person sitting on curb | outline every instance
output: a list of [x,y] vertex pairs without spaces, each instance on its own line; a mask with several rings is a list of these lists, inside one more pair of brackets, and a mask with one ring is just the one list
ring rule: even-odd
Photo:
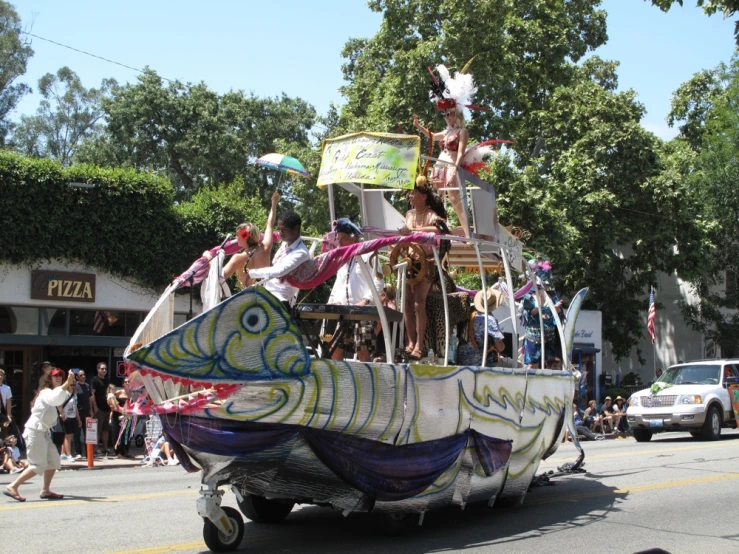
[[597,405],[595,400],[590,400],[583,416],[583,420],[588,428],[593,432],[597,432],[597,428],[600,427],[600,432],[604,434],[603,422],[602,417],[598,414],[597,409]]
[[17,438],[13,435],[9,435],[4,440],[0,439],[0,466],[12,474],[23,471],[27,467],[26,463],[21,461],[20,456],[20,451],[17,445]]
[[[179,464],[179,461],[170,446],[164,435],[161,435],[157,441],[149,456],[146,457],[142,460],[142,464],[149,467],[160,464],[165,465],[174,466]],[[162,452],[166,456],[166,462],[161,456]]]

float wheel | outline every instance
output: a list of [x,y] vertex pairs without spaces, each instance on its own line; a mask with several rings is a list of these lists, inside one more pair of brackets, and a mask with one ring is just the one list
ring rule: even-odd
[[204,541],[209,549],[214,552],[226,552],[234,550],[241,544],[244,533],[244,524],[242,516],[236,509],[229,507],[222,507],[225,513],[233,530],[230,535],[226,535],[218,529],[216,525],[208,519],[204,519],[203,536]]
[[238,501],[238,505],[242,513],[250,520],[257,523],[278,523],[286,518],[291,512],[294,506],[294,502],[271,499],[255,495],[245,494],[243,501]]

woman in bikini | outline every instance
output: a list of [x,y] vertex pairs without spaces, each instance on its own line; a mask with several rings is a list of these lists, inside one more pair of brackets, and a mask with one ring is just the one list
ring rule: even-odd
[[[408,340],[408,344],[406,348],[412,359],[419,360],[424,354],[423,348],[427,324],[426,299],[432,284],[432,276],[436,269],[435,264],[429,264],[429,271],[419,283],[410,286],[406,293],[405,321]],[[410,194],[410,202],[413,208],[406,213],[406,225],[398,231],[400,235],[407,235],[413,233],[439,233],[437,222],[446,221],[446,213],[442,201],[434,195],[431,188],[416,186]],[[430,253],[430,247],[423,247],[425,252]]]
[[[236,230],[236,236],[239,245],[243,250],[233,256],[224,267],[223,272],[224,278],[228,279],[232,275],[236,273],[240,288],[245,288],[254,283],[254,279],[246,275],[245,268],[256,269],[267,267],[271,265],[271,258],[274,228],[277,211],[277,204],[280,198],[279,193],[274,192],[271,199],[271,207],[264,233],[264,238],[260,241],[260,231],[254,223],[245,223],[238,226]],[[209,259],[212,257],[207,250],[203,255]]]
[[[441,151],[438,162],[434,166],[431,177],[432,183],[440,190],[447,193],[454,209],[464,230],[466,236],[470,236],[462,204],[459,182],[457,175],[457,171],[461,164],[466,151],[469,135],[465,125],[465,119],[462,111],[453,107],[441,111],[447,126],[446,130],[431,134],[432,139],[441,143]],[[431,132],[419,123],[418,117],[414,113],[413,120],[414,126],[428,136]]]

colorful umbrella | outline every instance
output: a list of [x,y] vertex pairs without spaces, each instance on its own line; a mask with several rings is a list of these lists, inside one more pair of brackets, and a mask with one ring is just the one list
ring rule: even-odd
[[257,165],[261,165],[282,171],[289,174],[299,175],[307,178],[311,178],[309,174],[298,160],[292,157],[283,155],[278,153],[271,153],[261,157],[256,161]]

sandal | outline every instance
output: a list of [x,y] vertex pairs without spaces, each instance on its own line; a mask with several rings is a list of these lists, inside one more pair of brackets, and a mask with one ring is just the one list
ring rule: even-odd
[[58,494],[53,492],[49,492],[45,494],[42,493],[40,496],[41,499],[54,500],[60,500],[64,498],[64,495]]
[[420,361],[423,356],[423,355],[419,348],[415,348],[410,354],[410,359],[418,361],[419,359]]
[[4,495],[14,499],[15,500],[20,502],[24,502],[27,500],[26,499],[16,492],[14,493],[8,490],[6,490],[2,492]]

